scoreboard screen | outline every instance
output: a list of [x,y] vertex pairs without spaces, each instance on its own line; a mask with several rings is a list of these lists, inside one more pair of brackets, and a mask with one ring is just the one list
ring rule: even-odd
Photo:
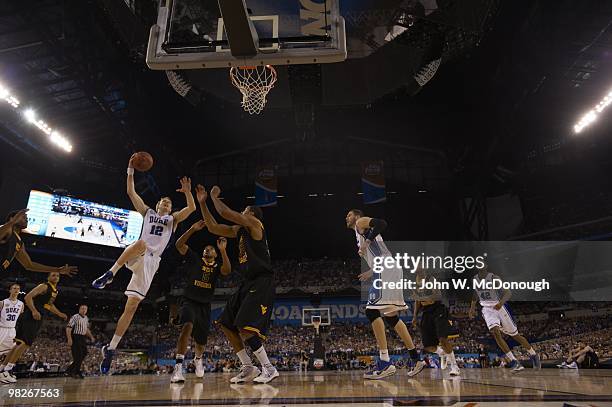
[[28,227],[24,232],[36,235],[77,241],[121,248],[125,247],[139,238],[143,222],[142,216],[137,212],[83,200],[72,197],[53,194],[32,190],[28,202]]

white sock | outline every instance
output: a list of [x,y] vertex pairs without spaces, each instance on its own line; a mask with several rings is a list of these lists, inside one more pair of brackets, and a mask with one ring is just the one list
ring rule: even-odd
[[533,348],[529,348],[527,351],[529,355],[534,356],[536,355],[536,353],[534,349]]
[[505,354],[511,361],[515,361],[516,359],[512,351],[509,352]]
[[246,349],[242,349],[242,350],[236,353],[240,361],[243,366],[253,366],[252,360],[249,356],[246,351]]
[[454,352],[450,352],[452,353],[447,353],[446,355],[448,359],[449,364],[453,367],[456,367],[457,365],[457,364]]
[[111,273],[112,272],[114,276],[122,266],[118,265],[118,263],[114,263],[112,267],[110,269]]
[[380,349],[379,354],[381,360],[387,362],[391,361],[390,360],[388,349]]
[[122,338],[122,336],[119,336],[115,334],[112,339],[109,345],[108,349],[113,350],[115,350],[117,347]]
[[264,347],[262,345],[260,348],[253,352],[255,356],[256,356],[262,367],[267,368],[271,368],[272,366],[269,360],[266,352]]
[[5,367],[4,366],[4,371],[10,372],[15,365],[14,363],[7,363]]

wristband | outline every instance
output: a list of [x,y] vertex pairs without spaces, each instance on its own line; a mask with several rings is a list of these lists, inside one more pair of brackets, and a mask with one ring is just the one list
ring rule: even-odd
[[128,167],[127,170],[127,175],[134,175],[134,168],[130,167]]

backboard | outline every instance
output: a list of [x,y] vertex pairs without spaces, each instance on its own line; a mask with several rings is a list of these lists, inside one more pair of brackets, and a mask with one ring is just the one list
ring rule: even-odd
[[[335,63],[343,61],[347,58],[345,24],[340,14],[338,0],[220,0],[221,5],[230,8],[222,8],[216,0],[160,0],[157,24],[151,28],[147,53],[147,64],[152,69],[164,70],[222,68],[249,66]],[[255,56],[236,56],[234,51],[238,48],[239,40],[233,39],[233,48],[228,37],[229,27],[240,25],[240,13],[230,12],[245,9],[254,30]]]
[[313,321],[319,321],[318,325],[323,326],[327,326],[331,325],[331,317],[330,308],[312,308],[304,307],[302,310],[302,326],[314,326]]

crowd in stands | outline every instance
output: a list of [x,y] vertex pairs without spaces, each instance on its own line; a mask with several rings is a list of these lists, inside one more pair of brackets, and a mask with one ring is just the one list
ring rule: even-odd
[[[519,323],[520,330],[535,346],[543,360],[561,360],[580,340],[592,346],[601,358],[612,358],[612,317],[593,317],[584,318],[555,318]],[[335,323],[321,329],[321,335],[326,351],[326,369],[337,370],[364,369],[371,364],[378,351],[368,323]],[[132,330],[125,336],[122,348],[140,348],[149,352],[149,360],[145,351],[139,354],[120,352],[113,369],[118,373],[155,373],[162,374],[171,371],[172,366],[158,366],[152,361],[160,359],[173,360],[180,328],[169,324],[159,326],[149,335],[140,331]],[[299,370],[301,351],[314,349],[315,332],[312,327],[285,325],[273,325],[269,331],[266,349],[279,370]],[[25,354],[22,364],[22,370],[63,371],[71,363],[70,351],[65,338],[64,325],[56,323],[46,325],[32,348]],[[480,363],[477,356],[481,351],[499,353],[481,317],[474,320],[459,320],[460,339],[455,342],[455,351],[458,356],[459,367],[479,367]],[[204,359],[205,370],[209,372],[231,372],[237,370],[239,366],[230,346],[220,330],[213,328],[209,337]],[[84,372],[89,375],[97,374],[100,361],[99,347],[108,341],[108,335],[94,327],[93,332],[96,342],[89,345],[89,353],[84,364]],[[394,332],[388,332],[389,354],[399,356],[395,364],[400,368],[408,363],[404,347]],[[420,347],[421,340],[419,330],[410,329],[415,343]],[[521,359],[528,359],[526,352],[516,347],[517,356]],[[500,358],[491,361],[492,366],[504,365]],[[194,358],[191,348],[186,355],[187,360]],[[194,368],[192,364],[187,364],[187,370]],[[434,358],[427,363],[436,364]]]

